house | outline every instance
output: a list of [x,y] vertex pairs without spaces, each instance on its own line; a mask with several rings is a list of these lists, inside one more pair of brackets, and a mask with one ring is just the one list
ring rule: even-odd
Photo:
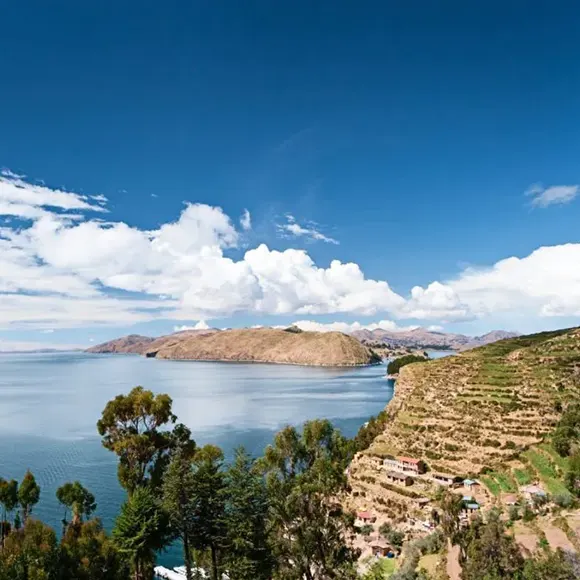
[[536,485],[528,485],[521,490],[525,498],[529,501],[534,501],[534,499],[545,499],[547,496],[546,492],[540,487]]
[[475,502],[468,502],[470,503],[465,503],[463,509],[468,512],[471,513],[476,511],[479,510],[479,506],[480,505]]
[[422,508],[428,505],[431,501],[431,498],[421,497],[420,498],[413,499],[417,505]]
[[371,548],[373,556],[378,557],[394,557],[394,552],[391,546],[385,541],[381,539],[377,539],[371,544]]
[[397,458],[391,457],[384,459],[383,464],[384,467],[390,470],[399,471],[406,471],[411,472],[414,474],[419,474],[424,472],[424,463],[420,460],[402,456]]
[[462,496],[462,501],[465,503],[471,503],[475,501],[473,497],[471,496],[466,495]]
[[393,457],[388,458],[384,459],[383,464],[384,467],[391,470],[402,470],[402,466],[399,460]]
[[441,485],[452,487],[456,485],[460,480],[462,479],[450,474],[438,473],[432,473],[431,476],[432,480]]
[[503,499],[503,502],[508,506],[514,506],[518,504],[518,498],[517,496],[513,494],[508,494],[510,495],[506,495]]
[[355,526],[362,527],[366,525],[373,525],[376,521],[376,517],[368,511],[361,511],[363,512],[358,512],[355,521]]
[[475,487],[479,486],[479,482],[475,480],[469,479],[465,479],[463,482],[463,484],[466,488],[471,489],[472,489]]
[[419,474],[421,471],[420,467],[422,462],[416,459],[408,457],[399,457],[398,459],[401,465],[403,470],[410,471],[415,472],[413,473]]
[[394,483],[399,484],[405,486],[409,486],[414,483],[414,479],[410,475],[403,473],[399,471],[389,471],[385,474],[387,478]]

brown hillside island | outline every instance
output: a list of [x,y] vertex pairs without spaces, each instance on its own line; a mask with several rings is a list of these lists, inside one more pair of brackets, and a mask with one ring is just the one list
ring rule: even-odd
[[[218,330],[214,329],[203,331],[185,331],[149,341],[144,349],[139,347],[138,353],[151,358],[179,360],[245,362],[289,364],[313,366],[345,367],[362,366],[380,363],[381,359],[370,349],[354,338],[339,332],[303,332],[291,327],[285,330],[271,328]],[[89,352],[121,352],[116,350],[110,350],[112,342],[89,349]]]

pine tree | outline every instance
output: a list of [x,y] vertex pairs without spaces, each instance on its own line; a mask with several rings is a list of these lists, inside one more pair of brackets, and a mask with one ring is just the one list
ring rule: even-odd
[[227,531],[224,563],[231,580],[267,580],[272,576],[273,559],[267,536],[268,499],[264,479],[256,469],[253,461],[243,448],[238,448],[236,452],[234,463],[227,470],[225,479],[227,495],[224,523]]
[[192,559],[191,555],[192,547],[192,539],[196,536],[195,521],[192,516],[194,512],[196,495],[195,480],[190,459],[180,451],[175,454],[164,476],[162,501],[175,537],[181,538],[183,548],[184,560],[187,580],[192,580]]
[[152,576],[156,552],[165,547],[171,537],[167,517],[161,508],[159,501],[148,487],[138,487],[123,505],[115,523],[113,531],[113,538],[120,552],[129,556],[132,567],[134,580],[149,580]]

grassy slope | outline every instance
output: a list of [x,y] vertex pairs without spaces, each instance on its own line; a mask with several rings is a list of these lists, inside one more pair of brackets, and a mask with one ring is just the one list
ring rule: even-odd
[[[424,459],[433,470],[447,471],[460,475],[477,474],[486,466],[493,472],[486,476],[497,493],[515,490],[517,480],[520,484],[538,476],[546,482],[549,490],[556,492],[565,464],[551,454],[552,450],[541,442],[552,430],[559,417],[554,403],[580,399],[580,329],[570,329],[508,339],[455,356],[405,367],[401,372],[394,401],[388,408],[384,431],[375,438],[365,454],[378,457],[399,453]],[[511,465],[521,457],[517,468]]]

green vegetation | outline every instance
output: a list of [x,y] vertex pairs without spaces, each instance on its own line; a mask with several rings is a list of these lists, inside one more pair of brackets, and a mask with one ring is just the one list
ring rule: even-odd
[[462,564],[462,579],[467,580],[484,580],[493,579],[514,580],[544,580],[550,578],[566,580],[577,577],[576,571],[580,562],[575,554],[561,551],[552,552],[547,546],[532,558],[526,560],[522,555],[520,549],[512,536],[507,534],[499,513],[492,511],[485,524],[479,517],[469,527],[460,534],[459,542],[465,554],[465,559]]
[[406,366],[406,365],[418,362],[425,362],[429,359],[421,355],[408,354],[395,359],[388,364],[387,369],[387,373],[390,375],[394,375],[398,373],[402,367]]
[[494,472],[490,474],[490,477],[493,477],[498,484],[503,492],[512,493],[517,491],[517,488],[515,482],[512,478],[511,475],[505,472]]
[[[352,456],[353,445],[328,421],[309,421],[299,431],[290,426],[279,432],[261,459],[254,460],[241,448],[230,465],[224,463],[222,450],[210,444],[198,449],[187,428],[179,424],[172,410],[172,398],[136,387],[127,395],[118,396],[107,404],[97,425],[105,447],[119,456],[118,477],[128,494],[109,537],[98,519],[91,519],[96,507],[94,496],[79,482],[66,482],[55,493],[64,510],[62,539],[58,539],[54,530],[30,516],[41,495],[33,474],[27,471],[22,482],[0,480],[0,503],[2,507],[0,554],[0,580],[152,580],[156,555],[179,538],[188,570],[197,565],[207,569],[212,580],[220,580],[225,570],[232,580],[283,580],[296,578],[355,580],[357,553],[344,541],[353,531],[353,519],[333,500],[346,490],[346,468]],[[393,542],[402,543],[402,536],[393,530],[390,536]]]
[[480,479],[484,485],[485,485],[492,495],[497,496],[500,494],[501,490],[500,486],[497,481],[490,476],[481,476]]
[[513,472],[519,486],[527,485],[531,483],[533,479],[532,475],[529,470],[525,469],[520,469],[516,468]]

